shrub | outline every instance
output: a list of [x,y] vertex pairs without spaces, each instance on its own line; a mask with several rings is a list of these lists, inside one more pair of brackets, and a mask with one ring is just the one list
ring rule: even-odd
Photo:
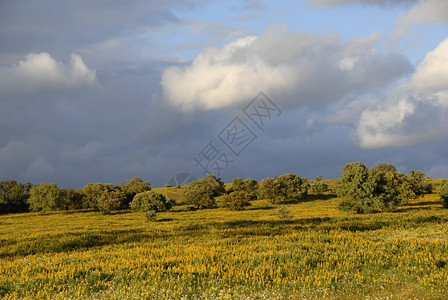
[[250,200],[250,196],[248,192],[244,191],[236,191],[226,195],[225,195],[223,200],[224,206],[232,210],[242,210],[246,207],[251,205]]
[[281,197],[281,195],[277,195],[277,193],[276,178],[271,178],[269,177],[264,179],[259,183],[258,192],[258,198],[261,199],[268,199],[271,203],[279,202],[283,200],[283,198],[277,199],[277,197]]
[[130,204],[131,209],[140,211],[145,213],[150,211],[159,212],[165,211],[171,208],[171,204],[166,200],[165,196],[159,193],[152,191],[148,191],[136,194],[134,198]]
[[99,209],[98,204],[98,200],[102,195],[104,191],[110,191],[114,190],[114,185],[112,184],[94,183],[87,183],[81,190],[83,197],[82,207],[85,208],[90,208]]
[[322,176],[318,176],[313,183],[310,188],[310,192],[317,195],[325,193],[327,190],[328,192],[328,185],[322,180]]
[[441,197],[443,206],[444,208],[448,208],[448,181],[444,180],[442,184],[439,191],[438,195]]
[[30,195],[28,201],[31,210],[36,211],[42,211],[42,213],[51,210],[55,210],[62,206],[62,200],[60,191],[55,183],[41,183],[37,186],[33,186],[30,190]]
[[353,210],[358,213],[373,212],[383,210],[390,210],[394,208],[398,205],[406,203],[409,192],[409,184],[405,176],[399,172],[392,166],[388,164],[382,164],[370,170],[366,166],[359,162],[355,162],[346,165],[335,185],[335,190],[338,196],[343,199],[339,206],[340,209],[347,210]]
[[127,182],[121,182],[117,185],[120,190],[124,193],[126,197],[123,201],[123,208],[127,208],[134,197],[136,195],[139,193],[151,190],[151,186],[149,182],[150,181],[143,181],[141,178],[137,177],[133,177],[132,179],[128,180],[125,181]]
[[225,193],[224,185],[220,178],[216,178],[214,175],[210,174],[203,178],[193,181],[186,185],[183,189],[183,193],[186,200],[188,204],[194,205],[200,209],[204,208],[208,208],[216,206],[216,202],[215,198]]
[[286,207],[285,205],[282,205],[278,208],[277,213],[278,217],[283,220],[290,220],[292,218],[291,214],[291,210]]
[[267,178],[260,182],[258,191],[260,198],[269,199],[273,203],[281,203],[289,201],[293,201],[296,202],[306,198],[308,194],[309,184],[306,178],[302,178],[297,175],[293,174],[287,174],[277,177],[271,178]]
[[113,191],[109,191],[105,190],[97,201],[97,206],[99,210],[105,214],[109,214],[114,210],[118,210],[122,207],[124,199],[126,198],[125,194],[121,191],[117,189],[117,190]]
[[419,170],[417,171],[412,170],[408,172],[408,179],[410,186],[410,190],[412,193],[413,198],[432,193],[432,185],[427,179],[427,178],[423,172]]
[[83,199],[84,196],[80,190],[76,190],[72,188],[67,189],[63,188],[61,189],[60,189],[64,204],[66,209],[71,210],[82,209]]
[[0,181],[0,213],[7,213],[24,212],[28,210],[27,200],[29,197],[29,192],[32,186],[30,183],[22,184],[15,181]]
[[232,182],[232,187],[231,192],[243,191],[247,192],[251,200],[257,200],[258,182],[252,179],[248,178],[244,180],[241,178],[234,178]]
[[149,221],[153,222],[157,220],[157,215],[156,211],[150,210],[152,211],[148,211],[144,213],[146,220]]

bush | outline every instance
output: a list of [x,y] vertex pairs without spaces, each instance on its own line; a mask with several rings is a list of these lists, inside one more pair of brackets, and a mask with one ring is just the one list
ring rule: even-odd
[[427,178],[423,172],[419,170],[417,171],[412,170],[408,172],[408,179],[410,186],[410,190],[412,193],[413,198],[415,198],[423,195],[432,193],[432,185],[427,179]]
[[442,184],[439,191],[438,195],[441,197],[443,206],[444,208],[448,208],[448,181],[444,180]]
[[150,181],[143,181],[141,178],[137,177],[133,177],[132,179],[128,180],[125,181],[127,182],[121,182],[117,185],[120,190],[124,193],[126,197],[123,201],[123,208],[127,208],[134,197],[136,195],[139,193],[151,190],[151,186],[149,182]]
[[203,178],[193,181],[186,185],[183,189],[183,193],[187,203],[195,206],[200,209],[204,208],[208,208],[216,206],[216,202],[215,198],[225,193],[224,183],[218,178],[211,174],[210,174]]
[[98,200],[102,195],[104,191],[113,191],[114,189],[114,185],[112,184],[94,183],[87,183],[81,190],[83,197],[82,207],[85,208],[90,208],[99,209],[98,204]]
[[271,203],[282,203],[290,201],[296,202],[306,198],[308,194],[309,184],[306,178],[302,178],[297,175],[293,174],[288,174],[277,177],[271,178],[267,178],[260,182],[258,190],[259,196],[261,198],[267,199],[271,201]]
[[30,190],[30,195],[28,201],[31,210],[36,211],[40,211],[44,213],[50,210],[56,210],[62,206],[62,199],[60,191],[55,183],[41,183],[37,186],[33,186]]
[[318,195],[325,193],[327,190],[328,192],[328,185],[322,180],[322,176],[318,176],[315,180],[313,184],[311,185],[310,190],[311,193]]
[[32,186],[30,183],[22,184],[15,181],[0,181],[0,213],[9,213],[24,212],[28,210],[27,200],[29,197],[29,192]]
[[151,211],[158,212],[162,212],[171,209],[171,204],[166,200],[165,196],[159,193],[152,191],[147,191],[140,193],[136,194],[134,198],[130,204],[131,209],[140,211],[145,213]]
[[249,192],[244,191],[236,191],[226,195],[225,195],[223,200],[224,206],[232,210],[242,210],[246,207],[251,205]]
[[76,190],[72,188],[67,189],[63,188],[61,189],[60,189],[64,204],[66,209],[69,210],[74,210],[83,208],[83,198],[84,196],[80,190]]
[[396,171],[394,167],[388,164],[382,164],[370,170],[366,166],[359,162],[355,162],[346,165],[335,185],[335,189],[337,196],[344,199],[338,207],[343,210],[353,210],[359,213],[372,212],[384,210],[390,210],[394,208],[398,205],[406,203],[409,192],[409,184],[406,177],[401,173]]
[[122,208],[123,202],[126,197],[124,193],[118,189],[114,191],[109,191],[105,190],[97,201],[97,206],[99,210],[105,214],[109,214],[113,211]]
[[234,192],[243,191],[247,192],[251,200],[257,200],[258,182],[252,179],[248,178],[244,180],[241,178],[234,178],[232,182],[232,187],[231,191]]
[[157,219],[157,215],[156,211],[150,210],[152,211],[148,211],[144,213],[145,217],[147,221],[155,222]]
[[291,210],[286,207],[285,205],[282,205],[278,208],[277,213],[278,217],[283,220],[290,220],[292,218],[291,214]]

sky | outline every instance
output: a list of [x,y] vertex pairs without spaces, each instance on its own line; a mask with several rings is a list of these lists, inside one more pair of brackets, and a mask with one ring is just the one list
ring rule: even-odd
[[379,163],[392,163],[399,171],[420,170],[434,178],[448,178],[448,0],[253,0],[237,1],[183,0],[155,1],[1,0],[0,6],[0,179],[34,183],[55,182],[58,186],[79,188],[90,182],[120,182],[136,176],[149,181],[153,187],[170,183],[183,183],[185,178],[199,178],[210,172],[228,182],[237,177],[260,179],[291,173],[310,179],[318,177],[337,178],[346,163],[359,161],[371,168]]

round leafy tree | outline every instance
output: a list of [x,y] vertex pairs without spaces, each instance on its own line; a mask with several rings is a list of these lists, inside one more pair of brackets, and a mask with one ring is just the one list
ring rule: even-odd
[[328,185],[323,181],[322,176],[318,176],[313,183],[310,188],[310,192],[317,195],[325,193],[327,190],[328,192]]
[[105,214],[109,214],[114,210],[119,210],[122,206],[124,200],[126,196],[125,195],[122,191],[118,190],[113,191],[109,191],[105,190],[98,199],[97,202],[97,206],[99,210]]
[[438,194],[442,199],[443,207],[448,208],[448,181],[443,181],[442,185],[441,186]]
[[246,207],[251,205],[250,199],[251,201],[250,195],[248,192],[244,191],[236,191],[226,195],[225,195],[223,200],[224,206],[232,210],[242,210]]
[[338,196],[344,200],[340,204],[340,209],[353,210],[359,213],[370,212],[393,209],[398,205],[406,203],[409,192],[409,186],[406,176],[399,172],[391,165],[382,164],[370,170],[363,164],[359,162],[346,164],[340,176],[335,185],[335,190]]
[[60,191],[55,183],[47,183],[43,182],[36,186],[31,187],[29,199],[27,201],[32,211],[42,211],[44,214],[46,211],[58,209],[61,205],[62,199]]
[[306,178],[302,178],[297,175],[293,174],[286,174],[281,176],[272,178],[267,178],[259,183],[258,193],[260,198],[269,199],[273,203],[281,203],[289,201],[299,201],[307,197],[309,188],[309,184]]
[[160,212],[165,211],[171,208],[170,203],[166,200],[165,196],[159,193],[152,191],[147,191],[136,194],[130,204],[131,209],[141,211],[146,213],[151,211],[156,212]]
[[214,175],[210,174],[203,178],[193,181],[186,185],[183,189],[183,193],[187,203],[194,205],[200,209],[204,208],[208,208],[216,206],[216,202],[215,198],[225,193],[224,185],[220,178],[216,178]]

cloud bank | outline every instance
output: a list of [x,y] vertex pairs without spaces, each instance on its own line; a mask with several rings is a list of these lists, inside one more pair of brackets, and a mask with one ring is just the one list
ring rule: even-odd
[[220,48],[211,46],[204,49],[196,56],[190,65],[170,67],[163,72],[161,83],[164,93],[164,98],[168,103],[185,111],[221,109],[245,103],[261,90],[283,103],[284,107],[297,107],[305,105],[317,105],[337,101],[349,93],[361,92],[386,85],[395,79],[410,72],[412,68],[408,61],[401,55],[377,52],[372,46],[372,39],[343,42],[335,35],[322,35],[292,32],[288,32],[284,26],[270,26],[259,36],[250,36],[236,40]]
[[445,39],[435,50],[429,53],[410,79],[399,87],[391,96],[383,100],[378,101],[376,105],[364,111],[361,116],[356,132],[361,147],[368,148],[377,148],[394,146],[399,147],[425,143],[442,139],[448,137],[448,39]]
[[399,17],[398,22],[401,26],[408,26],[414,24],[422,24],[436,22],[448,22],[448,1],[444,0],[420,0],[416,5],[412,7],[410,11],[404,14]]
[[95,83],[96,74],[95,70],[92,70],[87,67],[80,56],[76,54],[71,54],[68,64],[65,64],[52,58],[48,53],[43,52],[41,53],[30,53],[22,60],[16,64],[8,66],[0,67],[0,93],[10,94],[14,93],[27,94],[34,92],[41,89],[52,88],[60,89],[61,88],[73,88],[91,85]]

